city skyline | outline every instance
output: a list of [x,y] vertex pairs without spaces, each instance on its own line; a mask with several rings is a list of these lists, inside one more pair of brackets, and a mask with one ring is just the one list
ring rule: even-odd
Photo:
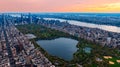
[[120,0],[59,0],[61,1],[53,0],[14,0],[10,1],[6,0],[1,0],[0,3],[0,10],[1,8],[0,12],[116,12],[114,13],[118,12],[116,13],[120,12]]

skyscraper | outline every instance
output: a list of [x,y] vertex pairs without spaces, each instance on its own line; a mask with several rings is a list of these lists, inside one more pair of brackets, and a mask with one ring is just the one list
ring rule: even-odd
[[31,13],[29,13],[29,17],[27,18],[29,18],[29,22],[28,23],[32,24],[32,17]]
[[21,14],[21,21],[23,24],[23,14]]

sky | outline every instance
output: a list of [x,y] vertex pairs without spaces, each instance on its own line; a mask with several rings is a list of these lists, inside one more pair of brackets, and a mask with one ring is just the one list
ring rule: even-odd
[[120,0],[0,0],[0,12],[120,12]]

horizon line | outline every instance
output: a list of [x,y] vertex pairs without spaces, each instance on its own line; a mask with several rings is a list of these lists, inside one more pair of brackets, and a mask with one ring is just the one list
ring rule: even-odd
[[3,13],[120,13],[120,12],[0,12],[0,14]]

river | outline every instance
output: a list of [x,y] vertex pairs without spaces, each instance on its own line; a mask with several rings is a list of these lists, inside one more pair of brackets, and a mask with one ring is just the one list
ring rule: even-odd
[[68,23],[74,25],[87,27],[92,28],[96,28],[108,31],[113,32],[120,33],[120,27],[107,25],[101,25],[90,23],[83,22],[72,20],[61,19],[55,18],[43,18],[46,20],[58,20],[62,22],[68,21]]

